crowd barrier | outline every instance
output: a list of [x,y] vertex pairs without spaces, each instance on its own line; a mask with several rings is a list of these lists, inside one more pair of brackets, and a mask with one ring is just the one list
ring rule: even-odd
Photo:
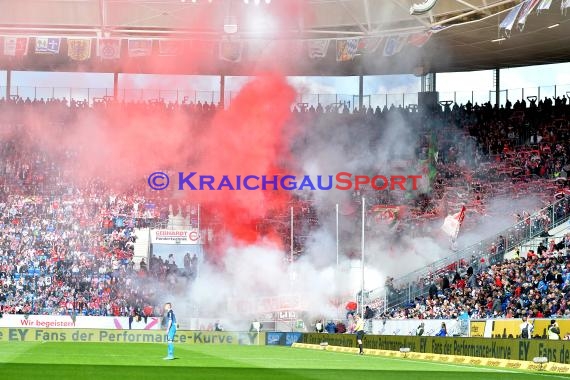
[[[495,338],[516,338],[520,337],[520,325],[523,321],[517,318],[507,319],[467,320],[456,319],[434,320],[435,319],[425,320],[408,319],[400,320],[373,320],[370,325],[369,333],[379,335],[416,336],[419,325],[423,323],[423,336],[433,336],[440,331],[442,323],[446,324],[447,334],[453,336]],[[542,319],[530,319],[534,326],[533,338],[539,338],[546,339],[548,335],[547,330],[552,319],[544,318]],[[560,337],[563,338],[566,334],[570,334],[570,319],[556,319],[560,329]]]
[[[471,321],[470,332],[470,336],[474,337],[478,335],[483,327],[483,336],[491,338],[515,338],[520,337],[520,325],[523,321],[520,319],[492,319],[494,320],[478,321]],[[533,337],[546,339],[548,336],[547,330],[552,319],[530,319],[529,321],[533,323],[534,327]],[[560,329],[560,337],[562,338],[570,333],[570,319],[555,319]]]
[[448,331],[449,335],[468,335],[469,330],[467,321],[462,322],[455,319],[436,320],[434,319],[425,320],[405,319],[399,319],[395,320],[371,320],[371,328],[367,332],[378,335],[392,335],[411,336],[415,335],[419,325],[423,323],[423,335],[432,336],[440,331],[442,323],[445,323]]
[[301,341],[303,333],[297,332],[267,332],[265,336],[266,336],[266,340],[265,345],[269,345],[292,346],[295,343]]
[[[0,342],[83,342],[106,343],[166,343],[166,334],[162,331],[134,330],[125,330],[121,331],[104,329],[93,329],[27,328],[0,328]],[[234,345],[265,345],[266,339],[266,333],[234,332],[214,332],[178,330],[175,337],[175,343],[186,344],[211,344]]]

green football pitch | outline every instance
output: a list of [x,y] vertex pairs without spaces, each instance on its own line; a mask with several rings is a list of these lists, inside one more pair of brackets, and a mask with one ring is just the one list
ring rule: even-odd
[[123,379],[152,379],[156,380],[191,379],[244,379],[320,379],[327,380],[342,379],[375,380],[398,379],[439,380],[546,379],[570,379],[570,376],[542,373],[506,370],[373,356],[361,356],[353,354],[270,346],[204,345],[177,345],[175,349],[175,360],[165,362],[166,345],[154,344],[86,343],[15,343],[1,342],[0,347],[0,379]]

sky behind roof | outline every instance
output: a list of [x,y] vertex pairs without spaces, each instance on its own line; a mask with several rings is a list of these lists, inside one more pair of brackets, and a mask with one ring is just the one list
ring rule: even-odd
[[[19,96],[26,97],[48,98],[52,96],[81,99],[112,95],[113,75],[96,73],[22,72],[12,72],[12,94],[16,93],[17,86]],[[204,76],[121,74],[119,78],[119,89],[129,99],[152,99],[160,96],[172,101],[177,98],[180,102],[186,96],[190,101],[195,100],[218,102],[219,76]],[[501,69],[501,89],[508,89],[508,99],[514,100],[533,95],[538,96],[538,87],[540,87],[540,97],[551,96],[561,96],[570,91],[570,63]],[[470,72],[446,73],[437,74],[437,89],[440,94],[440,100],[454,100],[462,104],[471,99],[478,103],[489,100],[489,91],[493,90],[493,72],[489,70]],[[358,94],[358,76],[348,77],[289,77],[290,82],[300,94],[304,94],[302,101],[313,103],[332,103],[334,99],[350,101]],[[364,81],[364,94],[372,96],[364,102],[397,104],[418,102],[416,93],[420,91],[420,78],[413,75],[386,75],[384,76],[365,76]],[[233,97],[250,77],[226,77],[226,98],[230,92]],[[0,70],[0,86],[6,86],[6,73]],[[506,100],[507,92],[502,92],[501,101]]]

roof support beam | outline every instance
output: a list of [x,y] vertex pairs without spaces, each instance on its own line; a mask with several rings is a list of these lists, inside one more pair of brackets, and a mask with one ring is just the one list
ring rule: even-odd
[[480,8],[475,6],[464,0],[456,0],[457,2],[466,6],[474,10],[480,11]]
[[515,1],[511,0],[504,0],[499,2],[491,4],[477,10],[474,10],[466,12],[456,16],[452,17],[433,23],[433,26],[436,26],[448,23],[448,22],[463,18],[470,15],[490,9],[498,7],[509,3],[513,3]]
[[99,16],[100,22],[101,32],[103,36],[107,26],[107,15],[106,0],[99,0]]
[[[427,28],[431,27],[431,24],[425,20],[420,16],[414,17],[414,19],[423,26]],[[406,11],[407,12],[409,12],[409,9],[402,5],[400,1],[396,0],[390,0],[393,4]]]
[[348,7],[342,0],[337,0],[337,1],[347,13],[350,17],[356,24],[361,31],[365,34],[368,34],[369,30],[364,27],[360,21],[356,17]]
[[371,24],[370,9],[369,0],[363,0],[364,9],[366,22],[367,23],[367,27],[369,31],[372,29]]

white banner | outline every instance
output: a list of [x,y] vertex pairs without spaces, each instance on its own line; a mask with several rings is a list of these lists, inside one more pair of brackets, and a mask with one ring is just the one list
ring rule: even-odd
[[[111,329],[122,330],[129,329],[129,317],[124,317],[83,316],[77,316],[74,321],[72,317],[68,315],[61,316],[43,315],[4,314],[0,321],[0,328],[60,328],[81,329]],[[148,330],[160,330],[160,318],[154,317],[148,317],[145,324],[144,317],[138,322],[135,318],[131,325],[131,329]]]
[[467,336],[468,332],[468,320],[463,325],[458,319],[444,319],[438,320],[434,319],[424,320],[407,319],[397,320],[382,320],[374,319],[372,322],[372,328],[371,333],[377,335],[390,335],[411,336],[415,336],[418,328],[422,323],[424,323],[422,336],[435,336],[441,329],[442,323],[446,323],[447,336]]
[[157,229],[151,231],[151,244],[201,244],[201,237],[199,232],[197,229],[191,230],[169,230]]

